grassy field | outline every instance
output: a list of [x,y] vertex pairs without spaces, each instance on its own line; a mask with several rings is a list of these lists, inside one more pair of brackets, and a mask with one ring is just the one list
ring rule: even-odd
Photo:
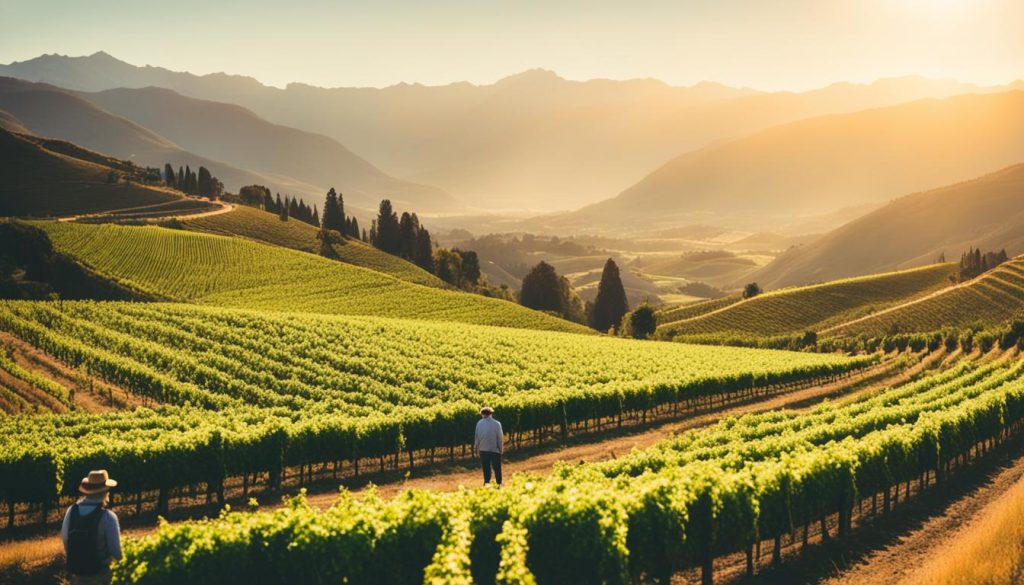
[[139,227],[42,222],[37,225],[48,233],[56,249],[78,259],[100,275],[133,289],[162,299],[223,306],[331,314],[363,315],[462,322],[478,324],[589,333],[587,328],[511,303],[462,292],[433,288],[406,282],[386,274],[308,254],[236,238],[149,226]]
[[[277,216],[252,207],[238,205],[232,212],[183,221],[187,229],[228,236],[238,236],[265,243],[316,254],[319,250],[318,229],[306,223],[294,220],[280,221]],[[413,264],[395,256],[382,252],[363,242],[346,239],[344,244],[334,245],[334,249],[341,261],[387,274],[406,281],[441,288],[448,287],[443,281]]]
[[955,273],[956,267],[952,264],[940,264],[912,270],[841,280],[817,285],[767,292],[750,299],[730,305],[723,310],[665,323],[659,326],[659,333],[667,337],[710,334],[781,335],[810,330],[817,330],[899,304],[950,285],[949,277]]
[[903,581],[901,585],[1018,585],[1024,578],[1024,480],[1014,486],[989,508],[984,513],[964,534],[956,539],[953,547],[918,570],[912,578]]
[[945,327],[960,327],[974,325],[991,325],[1001,323],[1021,314],[1024,309],[1024,258],[1015,258],[968,283],[915,303],[911,303],[891,311],[838,327],[829,331],[830,335],[857,335],[880,336],[892,333],[923,332],[935,331]]

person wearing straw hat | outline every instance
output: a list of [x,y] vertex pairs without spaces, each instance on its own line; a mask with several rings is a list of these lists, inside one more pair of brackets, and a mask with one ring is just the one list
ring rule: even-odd
[[493,418],[494,410],[490,407],[484,406],[480,412],[481,417],[476,426],[474,447],[478,451],[482,466],[485,486],[490,484],[492,473],[492,469],[499,490],[502,484],[501,456],[503,449],[503,432],[501,423]]
[[119,521],[115,514],[107,509],[110,489],[117,485],[117,481],[110,478],[106,470],[91,471],[80,483],[79,492],[84,495],[68,509],[63,522],[61,533],[67,561],[67,568],[73,583],[88,585],[110,582],[110,562],[122,559]]

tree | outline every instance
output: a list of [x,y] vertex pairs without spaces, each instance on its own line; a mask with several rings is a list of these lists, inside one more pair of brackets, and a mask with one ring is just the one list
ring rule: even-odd
[[376,222],[376,238],[373,243],[377,248],[394,255],[399,255],[401,248],[401,237],[399,220],[397,214],[393,209],[390,200],[384,199],[380,203],[378,216]]
[[399,224],[399,254],[403,259],[412,260],[416,254],[417,236],[420,228],[418,220],[415,214],[404,212],[401,217]]
[[461,277],[461,257],[454,251],[442,248],[439,248],[434,251],[433,261],[435,269],[435,274],[444,281],[457,287]]
[[289,217],[290,207],[290,203],[288,196],[286,196],[284,202],[280,207],[279,212],[279,219],[282,221],[288,221]]
[[553,312],[563,314],[563,291],[559,276],[552,265],[542,261],[533,268],[523,279],[519,299],[521,305],[537,310]]
[[336,231],[344,234],[345,220],[342,201],[333,187],[329,189],[326,197],[324,210],[321,223],[324,229]]
[[471,250],[467,250],[453,249],[453,251],[459,254],[462,260],[461,266],[462,278],[464,282],[467,286],[474,286],[480,283],[481,273],[479,259],[477,253]]
[[624,320],[624,325],[628,334],[632,337],[638,339],[647,339],[655,333],[657,327],[656,310],[645,301],[639,305],[636,309],[629,313]]
[[590,323],[592,327],[599,331],[605,332],[613,328],[618,328],[624,315],[629,310],[628,303],[618,267],[610,257],[605,264],[594,303]]
[[422,227],[417,234],[416,252],[414,260],[415,264],[421,268],[431,273],[435,272],[434,257],[433,248],[429,231]]
[[310,223],[316,227],[322,227],[320,222],[318,209],[316,204],[314,204],[312,217]]
[[205,167],[201,166],[198,171],[197,188],[197,192],[200,196],[207,197],[212,197],[213,191],[213,178],[209,170]]
[[181,191],[186,191],[186,187],[185,172],[183,167],[179,166],[177,178],[176,183],[176,188]]
[[360,239],[360,229],[357,218],[355,216],[351,216],[351,222],[350,231],[348,235],[355,239]]
[[164,169],[164,180],[167,186],[171,188],[176,188],[177,184],[176,175],[174,170],[170,163],[166,163]]
[[742,298],[747,299],[757,296],[762,293],[762,289],[760,287],[756,282],[746,284],[742,294]]

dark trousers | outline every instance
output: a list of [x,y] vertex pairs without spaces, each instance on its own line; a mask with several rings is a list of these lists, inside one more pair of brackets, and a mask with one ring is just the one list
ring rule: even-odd
[[494,452],[480,451],[480,457],[483,470],[484,483],[487,484],[491,482],[492,468],[498,486],[502,484],[501,454]]

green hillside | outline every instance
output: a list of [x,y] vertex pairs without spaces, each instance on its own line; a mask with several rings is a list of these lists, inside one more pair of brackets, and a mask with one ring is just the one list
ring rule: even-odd
[[122,166],[128,164],[64,142],[39,139],[16,134],[0,129],[0,167],[3,179],[0,183],[0,216],[58,216],[97,212],[174,202],[182,199],[178,194],[158,188],[122,181],[113,184],[108,181],[110,171],[124,172]]
[[332,314],[365,315],[460,322],[537,329],[583,332],[589,329],[508,302],[455,291],[442,290],[409,283],[381,273],[308,254],[240,239],[150,226],[135,227],[65,223],[40,223],[57,250],[73,256],[98,273],[129,288],[165,299],[224,306]]
[[950,285],[949,277],[957,270],[954,264],[939,264],[917,269],[836,281],[817,285],[768,292],[747,300],[733,304],[722,310],[664,324],[658,329],[661,334],[670,337],[719,333],[728,333],[752,335],[781,335],[809,330],[817,331],[831,324],[835,324],[890,307]]
[[667,307],[658,311],[657,316],[659,324],[667,324],[683,320],[695,318],[710,312],[721,309],[741,301],[741,297],[738,295],[731,295],[717,299],[711,299],[682,305]]
[[[280,221],[277,216],[248,206],[238,205],[233,212],[185,220],[184,224],[188,229],[221,235],[238,236],[299,251],[314,253],[318,252],[317,228],[300,221]],[[343,245],[333,245],[341,261],[387,274],[406,281],[441,288],[448,287],[443,281],[413,264],[395,256],[380,251],[362,242],[347,239]]]
[[855,335],[882,336],[897,332],[903,333],[936,331],[946,327],[960,327],[974,325],[994,325],[1021,315],[1024,310],[1024,258],[1018,257],[973,280],[930,297],[895,308],[890,311],[848,323],[825,331],[831,335]]

